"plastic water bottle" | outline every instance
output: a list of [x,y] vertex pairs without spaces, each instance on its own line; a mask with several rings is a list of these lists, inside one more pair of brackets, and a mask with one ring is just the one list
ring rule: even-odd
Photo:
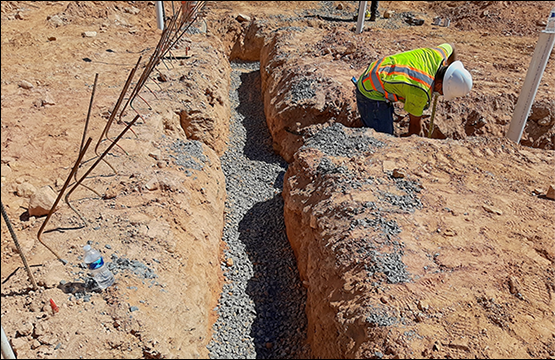
[[547,25],[545,31],[551,33],[555,33],[555,6],[551,11],[549,17],[547,21]]
[[91,273],[101,289],[105,289],[113,284],[115,280],[112,273],[104,262],[102,255],[96,250],[92,249],[90,245],[86,245],[82,248],[85,252],[84,261],[88,268]]

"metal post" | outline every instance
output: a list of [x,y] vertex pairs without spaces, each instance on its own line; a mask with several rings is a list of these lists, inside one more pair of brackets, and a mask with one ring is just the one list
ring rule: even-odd
[[165,17],[163,5],[163,1],[156,1],[156,11],[157,25],[158,29],[163,30],[164,30],[164,19]]
[[367,5],[367,1],[359,1],[359,7],[358,18],[357,23],[356,34],[360,34],[362,32],[364,25],[365,14]]
[[16,246],[18,252],[21,258],[30,280],[33,286],[33,289],[37,291],[38,287],[31,271],[18,241],[15,233],[6,212],[2,202],[0,202],[1,208],[2,217],[3,217],[5,221],[9,231]]
[[521,90],[506,137],[519,144],[534,99],[549,58],[555,43],[555,30],[551,29],[548,22],[546,29],[541,32]]
[[3,327],[1,327],[1,353],[4,359],[16,359],[16,357],[10,345],[6,335],[4,331]]

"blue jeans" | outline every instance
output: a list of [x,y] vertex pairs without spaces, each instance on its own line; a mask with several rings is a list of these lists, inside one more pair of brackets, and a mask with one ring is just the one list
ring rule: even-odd
[[364,126],[372,128],[378,132],[387,133],[393,135],[394,128],[393,127],[393,121],[394,107],[391,103],[384,101],[372,100],[363,95],[357,87],[356,89],[357,105],[360,116]]

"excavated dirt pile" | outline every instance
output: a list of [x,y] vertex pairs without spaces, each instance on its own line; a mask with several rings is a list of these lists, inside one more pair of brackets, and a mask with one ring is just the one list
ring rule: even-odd
[[[243,272],[244,266],[224,256],[227,244],[221,240],[230,210],[222,161],[231,143],[230,118],[234,105],[230,99],[232,62],[259,62],[260,85],[251,88],[261,100],[273,150],[288,164],[280,179],[267,179],[283,203],[283,219],[304,292],[307,327],[294,330],[306,340],[300,352],[289,351],[293,344],[256,339],[265,349],[253,348],[252,357],[311,358],[555,358],[555,91],[555,54],[551,54],[519,145],[505,138],[539,35],[555,2],[380,2],[380,17],[355,35],[358,1],[289,2],[207,2],[204,19],[194,24],[167,58],[157,66],[141,95],[113,125],[108,137],[113,140],[138,113],[141,117],[75,191],[67,201],[61,199],[39,239],[38,233],[77,160],[81,143],[90,136],[93,140],[75,179],[81,177],[111,142],[99,138],[129,74],[141,56],[143,62],[153,53],[162,32],[156,28],[155,2],[40,2],[8,1],[1,4],[2,43],[1,146],[2,203],[39,288],[33,289],[4,218],[1,227],[2,326],[18,358],[217,358],[209,349],[223,286],[230,281],[227,272]],[[459,58],[474,77],[473,91],[465,98],[438,102],[432,138],[399,136],[408,131],[408,114],[396,103],[395,137],[361,127],[351,77],[358,77],[374,59],[398,52],[447,42],[455,45]],[[84,266],[82,247],[88,243],[101,252],[116,278],[116,285],[96,292]],[[230,346],[251,349],[247,339],[258,335],[249,331]],[[98,80],[86,136],[84,130],[96,73]],[[259,330],[275,314],[255,314]],[[450,18],[450,27],[431,25],[436,17]],[[430,111],[425,111],[425,127],[429,126]],[[414,18],[425,20],[422,26],[414,26]],[[229,317],[229,322],[244,320],[238,315]],[[43,243],[64,259],[64,264]],[[50,299],[60,308],[54,313]],[[165,2],[168,15],[172,4]]]

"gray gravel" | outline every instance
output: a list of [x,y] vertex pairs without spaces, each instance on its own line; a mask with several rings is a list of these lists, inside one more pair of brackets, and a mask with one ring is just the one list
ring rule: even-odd
[[232,63],[230,99],[232,104],[229,148],[221,158],[222,166],[226,179],[227,200],[226,207],[226,221],[223,238],[228,247],[225,251],[225,259],[233,259],[232,266],[226,261],[221,265],[227,280],[224,285],[217,311],[219,316],[213,328],[213,338],[207,347],[210,352],[210,358],[273,358],[301,358],[307,356],[308,349],[305,344],[307,324],[305,312],[306,292],[300,281],[295,258],[286,235],[283,214],[283,178],[288,164],[273,152],[271,137],[266,125],[260,88],[260,63]]

